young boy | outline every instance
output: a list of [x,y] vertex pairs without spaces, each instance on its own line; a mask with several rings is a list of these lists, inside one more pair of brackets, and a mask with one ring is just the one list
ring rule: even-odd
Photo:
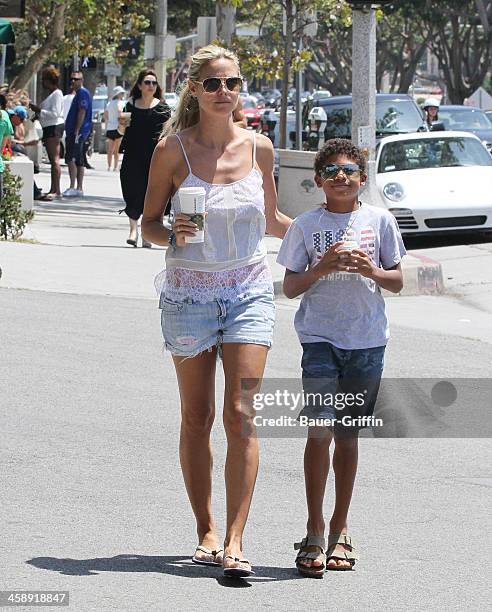
[[[304,294],[295,317],[295,327],[303,349],[302,368],[304,407],[298,418],[301,425],[309,425],[304,457],[305,482],[308,512],[307,537],[293,546],[300,551],[295,562],[300,574],[313,577],[322,577],[325,570],[351,570],[357,558],[353,542],[347,531],[347,518],[357,467],[359,429],[370,423],[382,373],[384,353],[389,334],[381,287],[397,294],[403,286],[400,262],[405,250],[395,219],[388,210],[359,203],[359,189],[367,181],[365,156],[349,140],[333,139],[326,142],[315,158],[315,179],[317,186],[323,189],[326,200],[324,204],[297,217],[284,238],[277,261],[286,267],[283,289],[289,299]],[[323,515],[323,501],[330,460],[329,448],[334,438],[333,466],[335,477],[335,506],[329,525],[328,548],[325,555],[325,525]]]

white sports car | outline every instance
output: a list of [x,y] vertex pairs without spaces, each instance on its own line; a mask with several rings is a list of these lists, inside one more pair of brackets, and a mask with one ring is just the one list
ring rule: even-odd
[[492,157],[479,139],[470,133],[450,131],[397,135],[383,138],[379,144],[376,161],[378,190],[385,205],[394,215],[403,235],[415,235],[425,233],[462,232],[492,231]]

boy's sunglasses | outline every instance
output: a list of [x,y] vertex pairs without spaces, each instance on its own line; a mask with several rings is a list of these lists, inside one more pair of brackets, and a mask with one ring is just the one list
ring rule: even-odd
[[338,175],[341,170],[347,178],[351,177],[356,178],[360,175],[361,170],[357,164],[352,164],[329,164],[321,169],[319,172],[319,174],[323,180],[334,180]]
[[240,91],[243,81],[242,77],[212,77],[204,79],[203,81],[193,81],[202,85],[205,92],[212,93],[217,91],[224,84],[227,89],[232,92]]
[[71,76],[70,81],[78,81],[83,79],[80,77],[72,77]]
[[157,86],[157,81],[155,80],[145,79],[147,80],[143,80],[143,84],[149,86]]

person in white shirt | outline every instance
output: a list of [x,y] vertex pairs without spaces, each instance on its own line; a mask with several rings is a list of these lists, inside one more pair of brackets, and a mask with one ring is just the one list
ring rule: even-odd
[[49,192],[44,195],[42,199],[48,201],[61,198],[60,181],[61,174],[60,159],[60,142],[63,135],[64,127],[64,99],[62,91],[58,88],[59,80],[59,72],[55,67],[51,66],[44,69],[42,75],[42,87],[49,92],[47,97],[41,102],[40,106],[31,103],[30,108],[38,114],[41,125],[43,129],[43,141],[45,145],[51,167],[51,184]]
[[117,86],[112,91],[113,95],[112,99],[106,106],[104,114],[104,119],[106,123],[107,151],[107,157],[108,171],[111,171],[112,160],[113,162],[113,170],[118,171],[119,152],[121,141],[123,134],[118,131],[119,120],[124,107],[123,97],[125,93],[124,87]]

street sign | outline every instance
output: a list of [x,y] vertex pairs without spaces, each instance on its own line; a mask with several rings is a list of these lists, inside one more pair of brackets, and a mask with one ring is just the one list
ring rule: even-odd
[[155,59],[155,36],[150,34],[145,34],[144,41],[144,60]]
[[198,17],[197,20],[197,43],[198,47],[202,47],[207,45],[217,38],[216,17]]
[[[156,46],[156,35],[146,34],[144,40],[144,60],[150,60],[157,59]],[[163,51],[163,59],[174,59],[176,56],[176,36],[168,34],[164,40]]]
[[25,15],[25,0],[0,0],[0,18],[5,18],[11,21],[18,21],[24,19]]
[[122,66],[118,64],[110,63],[105,63],[104,71],[104,75],[107,76],[111,76],[120,77],[122,74]]

